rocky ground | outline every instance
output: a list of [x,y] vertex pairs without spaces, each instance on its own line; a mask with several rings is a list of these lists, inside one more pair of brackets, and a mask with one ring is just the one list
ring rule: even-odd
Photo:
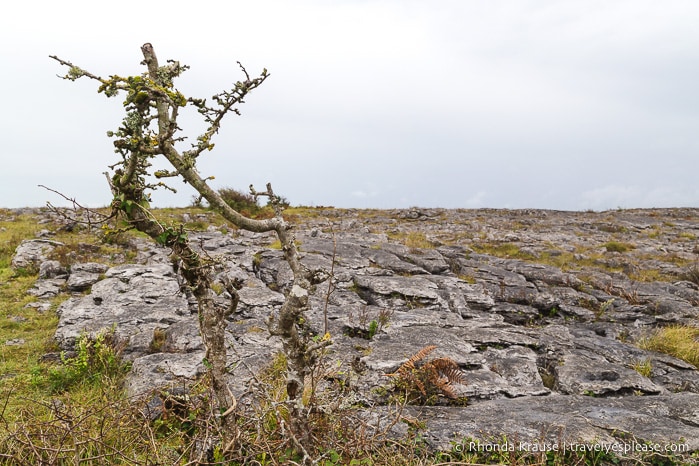
[[[437,346],[420,364],[446,357],[457,364],[465,383],[450,383],[451,397],[438,390],[426,406],[409,406],[404,413],[424,422],[424,437],[432,447],[448,450],[463,438],[508,439],[519,442],[651,442],[663,445],[685,445],[699,451],[699,372],[695,366],[670,356],[641,349],[635,343],[658,327],[677,324],[698,326],[699,306],[699,209],[658,209],[587,212],[416,209],[387,211],[317,209],[308,212],[290,211],[305,264],[332,273],[334,280],[317,285],[307,317],[318,336],[328,330],[334,342],[326,358],[327,380],[341,380],[349,399],[376,417],[387,411],[395,377],[387,377],[425,346]],[[166,251],[145,240],[131,240],[138,253],[134,263],[110,267],[95,263],[72,264],[69,271],[45,257],[55,243],[47,237],[25,242],[17,250],[15,265],[37,264],[42,272],[32,292],[44,300],[67,288],[76,294],[59,307],[60,321],[55,339],[68,351],[81,332],[113,327],[129,343],[124,354],[134,362],[128,385],[131,394],[146,394],[157,385],[180,385],[202,373],[203,345],[198,334],[194,303],[183,294]],[[266,332],[266,317],[278,310],[292,276],[271,236],[212,226],[194,235],[203,251],[225,264],[220,273],[243,280],[240,305],[229,321],[231,384],[235,393],[242,393],[254,375],[273,359],[282,346]],[[221,306],[229,305],[225,291],[221,296]]]

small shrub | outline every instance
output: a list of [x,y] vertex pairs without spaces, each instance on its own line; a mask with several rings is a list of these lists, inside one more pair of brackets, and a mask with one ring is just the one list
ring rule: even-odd
[[[286,197],[282,196],[280,196],[278,200],[278,204],[284,209],[287,209],[291,207],[290,203]],[[268,202],[267,206],[270,207],[272,207],[269,202]]]
[[554,390],[557,380],[555,375],[547,370],[541,369],[540,371],[540,375],[543,385],[550,390]]
[[162,348],[167,338],[167,334],[165,329],[159,328],[155,328],[153,331],[153,336],[151,341],[149,345],[149,353],[157,353],[162,351]]
[[80,383],[89,383],[102,382],[117,378],[129,369],[128,363],[124,363],[120,357],[125,344],[116,336],[114,329],[109,330],[103,330],[92,336],[86,333],[80,336],[76,343],[75,356],[70,357],[62,356],[62,365],[51,369],[48,374],[48,384],[51,392],[62,392]]
[[273,209],[267,206],[263,207],[259,205],[257,199],[253,196],[231,188],[223,188],[218,190],[218,193],[229,206],[243,215],[252,218],[265,218],[273,216]]

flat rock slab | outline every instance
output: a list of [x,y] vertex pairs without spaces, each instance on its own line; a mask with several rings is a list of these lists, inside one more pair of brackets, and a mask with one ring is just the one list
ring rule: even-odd
[[683,393],[670,396],[644,396],[609,398],[553,395],[541,397],[526,397],[479,402],[465,408],[439,407],[407,408],[404,415],[415,416],[426,422],[426,429],[423,435],[433,449],[450,452],[455,445],[468,439],[477,439],[484,443],[503,443],[503,437],[514,443],[549,444],[580,443],[597,444],[627,444],[633,442],[649,442],[663,446],[684,444],[689,451],[699,450],[699,394]]
[[88,288],[97,282],[101,278],[101,274],[103,274],[107,271],[109,267],[103,264],[95,263],[80,263],[72,266],[70,270],[70,275],[66,284],[67,288],[72,291],[82,291]]
[[126,383],[127,393],[131,396],[140,396],[149,395],[154,388],[187,389],[193,380],[204,374],[206,370],[202,362],[206,352],[200,351],[191,353],[157,353],[137,358],[133,363],[130,375]]
[[367,296],[371,295],[375,299],[369,299],[377,304],[391,305],[395,300],[399,300],[416,304],[435,304],[439,301],[440,295],[436,292],[439,286],[420,276],[408,277],[397,276],[393,277],[369,276],[356,275],[354,279],[354,283],[359,290],[360,295]]
[[65,349],[71,349],[76,339],[85,332],[93,332],[114,327],[118,336],[129,341],[124,354],[131,359],[147,353],[155,330],[192,318],[186,298],[180,293],[179,286],[171,266],[162,264],[149,266],[128,265],[111,268],[105,274],[106,278],[95,283],[89,295],[70,299],[63,303],[57,311],[60,317],[55,337],[61,347]]
[[597,396],[631,394],[657,394],[663,391],[662,387],[657,386],[647,378],[642,376],[634,370],[618,364],[613,364],[600,355],[583,351],[579,351],[572,354],[566,354],[556,368],[557,382],[557,388],[561,393],[570,394],[581,394]]
[[36,281],[32,288],[27,291],[28,294],[35,296],[38,298],[45,299],[51,298],[56,296],[62,292],[67,280],[64,278],[51,278],[47,279],[40,279]]

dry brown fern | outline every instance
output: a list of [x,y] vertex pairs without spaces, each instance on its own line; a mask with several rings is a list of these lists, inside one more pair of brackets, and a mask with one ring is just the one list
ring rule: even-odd
[[409,401],[427,401],[435,395],[442,395],[454,399],[458,398],[453,386],[455,384],[466,384],[466,378],[455,361],[447,357],[438,358],[427,362],[422,362],[429,354],[437,348],[434,344],[423,348],[406,361],[394,372],[386,375],[395,379],[396,386],[405,392]]
[[406,375],[415,370],[416,368],[415,364],[419,362],[432,352],[432,351],[438,347],[434,345],[430,345],[423,348],[415,354],[404,363],[393,373],[385,375],[392,377],[397,377],[401,376]]
[[466,378],[456,362],[449,358],[444,357],[436,359],[425,364],[425,366],[429,366],[430,376],[428,380],[434,384],[436,388],[446,396],[453,399],[458,398],[453,388],[453,383],[466,384]]

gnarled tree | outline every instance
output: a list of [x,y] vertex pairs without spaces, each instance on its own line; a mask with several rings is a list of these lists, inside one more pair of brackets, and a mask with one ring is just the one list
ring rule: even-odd
[[[300,262],[290,225],[284,220],[279,198],[268,183],[264,192],[251,191],[254,196],[267,196],[277,212],[273,218],[262,220],[247,218],[229,206],[197,171],[197,159],[215,146],[212,141],[218,132],[225,116],[232,112],[238,114],[237,107],[249,93],[261,85],[269,76],[265,69],[258,77],[251,78],[243,66],[239,64],[245,80],[236,82],[232,88],[214,95],[209,102],[205,99],[187,97],[174,87],[174,80],[189,68],[171,59],[164,66],[159,63],[151,44],[146,43],[141,48],[147,70],[139,76],[102,78],[55,56],[50,56],[69,69],[64,79],[75,80],[84,77],[100,82],[99,91],[109,97],[125,94],[124,106],[126,114],[118,130],[108,133],[120,158],[106,173],[113,196],[112,209],[126,219],[131,225],[171,250],[179,263],[179,270],[198,302],[199,321],[214,392],[222,417],[222,424],[229,432],[233,427],[228,415],[233,411],[235,401],[226,384],[227,353],[225,344],[226,312],[214,306],[213,275],[212,263],[200,255],[192,245],[183,227],[167,227],[158,222],[149,210],[150,191],[160,187],[167,187],[164,182],[151,179],[179,178],[190,184],[219,214],[239,228],[255,232],[275,231],[281,243],[285,257],[293,272],[294,280],[278,315],[270,318],[270,332],[281,336],[289,365],[287,389],[295,439],[298,447],[303,448],[305,433],[302,418],[304,379],[314,362],[320,348],[327,345],[329,341],[312,344],[305,335],[303,313],[307,309],[309,290],[312,284],[324,278],[310,271]],[[207,124],[207,128],[186,151],[179,148],[185,141],[178,123],[179,110],[188,105],[195,107]],[[172,169],[152,171],[152,160],[162,155],[169,163]],[[232,296],[232,306],[237,305],[237,291],[232,285],[227,287]]]

